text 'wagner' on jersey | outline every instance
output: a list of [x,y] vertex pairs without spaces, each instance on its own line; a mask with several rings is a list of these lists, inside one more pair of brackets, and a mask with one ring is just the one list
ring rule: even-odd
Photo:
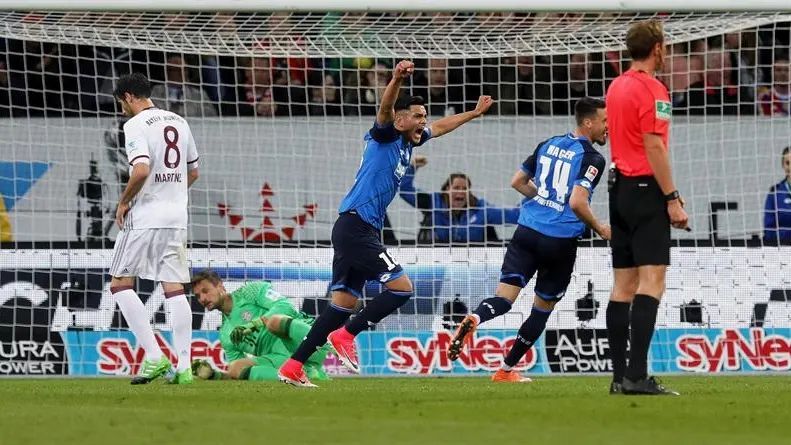
[[195,142],[189,126],[183,118],[172,112],[155,108],[150,108],[142,111],[124,124],[125,143],[131,171],[136,163],[145,162],[149,163],[150,173],[145,183],[135,198],[125,220],[125,229],[176,228],[187,229],[188,215],[188,169],[197,167],[198,155]]
[[342,202],[339,208],[339,213],[355,211],[362,220],[378,229],[382,229],[387,208],[394,198],[399,188],[401,180],[409,166],[413,147],[422,145],[431,138],[431,132],[429,126],[424,129],[419,143],[413,144],[405,139],[396,129],[393,122],[381,126],[375,122],[373,127],[364,136],[365,147],[360,167],[356,175],[354,184]]
[[574,186],[578,185],[590,191],[589,202],[605,168],[605,159],[592,145],[588,139],[582,136],[575,138],[571,132],[565,135],[553,137],[538,145],[535,151],[522,165],[522,170],[533,178],[539,193],[532,199],[523,200],[518,223],[548,236],[560,238],[578,238],[584,233],[585,225],[573,212],[568,202]]

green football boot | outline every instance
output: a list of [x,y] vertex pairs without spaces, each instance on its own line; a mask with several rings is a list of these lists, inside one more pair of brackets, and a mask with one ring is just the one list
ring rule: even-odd
[[194,382],[193,374],[191,368],[180,372],[176,372],[175,376],[170,380],[169,384],[175,384],[182,385],[193,384]]
[[131,382],[132,385],[147,384],[154,380],[167,374],[172,369],[172,365],[168,359],[164,356],[157,362],[151,361],[146,359],[141,366],[139,373]]

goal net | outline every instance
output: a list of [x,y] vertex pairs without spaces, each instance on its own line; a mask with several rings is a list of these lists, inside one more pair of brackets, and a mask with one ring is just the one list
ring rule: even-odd
[[[430,120],[472,109],[480,95],[492,95],[497,102],[487,115],[415,151],[428,162],[406,176],[401,195],[390,206],[383,238],[415,284],[414,299],[357,340],[364,375],[483,374],[496,370],[532,305],[532,282],[508,314],[482,326],[470,349],[454,364],[445,358],[451,332],[460,317],[494,292],[520,199],[508,180],[540,140],[572,130],[574,102],[584,96],[603,97],[608,85],[629,64],[621,46],[627,28],[637,20],[655,17],[664,21],[670,51],[660,78],[670,88],[673,104],[670,151],[675,183],[687,200],[692,232],[674,232],[673,257],[650,357],[652,373],[791,370],[791,248],[781,245],[791,239],[791,188],[791,155],[781,155],[791,143],[788,12],[429,13],[221,12],[171,13],[70,11],[0,11],[0,374],[124,375],[136,372],[143,355],[110,295],[108,269],[115,237],[114,209],[129,175],[120,113],[110,92],[121,74],[142,71],[153,81],[153,103],[187,117],[199,145],[201,178],[190,191],[189,255],[193,272],[209,267],[221,274],[230,292],[251,280],[268,280],[300,310],[315,315],[326,306],[332,254],[329,238],[339,203],[351,185],[361,157],[364,133],[372,126],[378,101],[398,59],[414,59],[416,71],[404,89],[427,99]],[[609,366],[604,314],[612,284],[609,249],[603,241],[585,237],[567,293],[550,318],[546,333],[519,366],[524,372],[538,374],[606,372]],[[225,360],[218,337],[219,312],[206,312],[193,298],[193,355],[223,369]],[[170,322],[160,286],[141,280],[138,289],[166,352],[171,355]],[[602,183],[593,197],[594,213],[607,220],[607,189]],[[380,291],[377,283],[367,284],[361,306]],[[328,358],[327,371],[342,374],[338,363]],[[475,203],[492,207],[477,213]]]

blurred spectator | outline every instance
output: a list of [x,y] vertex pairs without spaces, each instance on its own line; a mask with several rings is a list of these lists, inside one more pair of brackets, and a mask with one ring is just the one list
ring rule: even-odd
[[723,39],[724,46],[730,55],[732,67],[731,79],[731,83],[740,87],[742,98],[747,101],[752,102],[756,99],[756,86],[764,80],[759,77],[761,73],[756,67],[757,49],[756,51],[757,33],[753,30],[746,30],[739,33],[730,33],[725,35]]
[[[279,49],[290,49],[294,47],[301,47],[305,45],[305,40],[300,34],[292,32],[295,25],[291,22],[294,18],[292,12],[275,12],[268,15],[267,21],[268,29],[268,37],[259,39],[258,45],[265,49],[272,47]],[[306,85],[308,73],[310,66],[310,60],[306,58],[294,57],[287,58],[272,58],[272,65],[281,69],[275,71],[274,83],[280,85]]]
[[151,96],[154,104],[184,117],[212,117],[218,114],[211,103],[207,94],[200,87],[188,84],[191,70],[186,67],[181,55],[170,55],[167,59],[165,84],[159,84],[152,87]]
[[595,80],[591,75],[594,70],[591,55],[582,53],[570,55],[567,70],[559,70],[554,78],[553,99],[553,113],[557,115],[570,115],[577,100],[583,97],[604,97],[604,80],[601,75]]
[[791,81],[790,72],[791,64],[789,61],[788,53],[778,53],[775,59],[772,72],[772,83],[771,87],[761,87],[759,94],[759,105],[761,114],[768,116],[774,115],[781,116],[788,116],[791,109]]
[[464,103],[464,91],[463,72],[457,69],[448,69],[448,59],[428,59],[427,75],[418,74],[414,80],[415,86],[413,94],[422,96],[426,101],[428,114],[434,116],[447,116],[465,111]]
[[277,85],[273,85],[270,59],[266,57],[258,57],[250,60],[247,67],[242,71],[244,81],[240,82],[234,94],[229,96],[227,102],[222,105],[223,114],[230,115],[271,117],[276,116],[290,116],[288,87]]
[[685,52],[679,54],[676,49],[673,54],[666,57],[664,71],[658,74],[658,78],[665,84],[669,91],[674,112],[678,109],[683,112],[688,106],[688,90],[692,85],[700,83],[703,77],[703,62],[699,57],[691,56]]
[[506,57],[501,60],[493,59],[497,64],[484,66],[484,94],[492,96],[495,100],[492,112],[504,115],[551,115],[551,84],[548,66],[535,66],[533,56],[521,56],[517,57]]
[[71,110],[78,109],[76,94],[72,93],[77,91],[76,80],[76,69],[73,65],[73,59],[63,62],[59,53],[59,45],[32,41],[9,40],[7,44],[7,80],[11,93],[11,100],[14,115],[42,116],[47,115],[63,115],[64,109]]
[[340,116],[342,111],[341,102],[340,91],[336,84],[335,79],[332,75],[328,74],[321,75],[320,73],[314,73],[318,75],[310,77],[316,79],[310,89],[310,96],[309,115],[314,116]]
[[[754,114],[754,103],[746,100],[742,100],[739,88],[731,83],[731,60],[728,54],[724,52],[722,48],[715,48],[708,51],[705,56],[705,72],[702,80],[689,86],[687,113],[691,115],[721,115]],[[682,108],[679,114],[684,113]]]
[[413,183],[416,169],[427,164],[426,156],[413,155],[412,162],[401,182],[399,194],[410,205],[422,211],[423,218],[417,240],[420,244],[483,242],[497,241],[498,237],[493,225],[516,224],[519,216],[519,207],[506,209],[491,206],[484,199],[476,197],[470,190],[472,181],[463,173],[452,173],[443,185],[440,192],[427,193],[415,188]]
[[369,69],[353,71],[347,76],[345,84],[345,91],[343,98],[345,109],[347,115],[356,115],[371,116],[376,115],[379,101],[390,79],[390,72],[388,66],[381,62],[377,62]]
[[386,87],[390,80],[391,75],[387,66],[382,63],[376,63],[372,69],[362,71],[363,76],[360,88],[360,102],[361,115],[376,115],[378,105]]
[[768,244],[791,244],[791,147],[787,147],[782,151],[781,160],[783,169],[786,177],[776,185],[771,188],[765,202],[764,225],[764,242]]

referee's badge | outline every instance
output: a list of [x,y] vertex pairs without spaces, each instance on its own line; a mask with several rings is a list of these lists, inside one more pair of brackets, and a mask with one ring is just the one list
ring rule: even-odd
[[599,170],[594,166],[589,166],[584,176],[590,181],[595,181],[596,178],[599,172]]
[[670,120],[672,112],[672,107],[670,102],[666,101],[657,100],[655,103],[655,110],[656,110],[655,114],[657,119]]

